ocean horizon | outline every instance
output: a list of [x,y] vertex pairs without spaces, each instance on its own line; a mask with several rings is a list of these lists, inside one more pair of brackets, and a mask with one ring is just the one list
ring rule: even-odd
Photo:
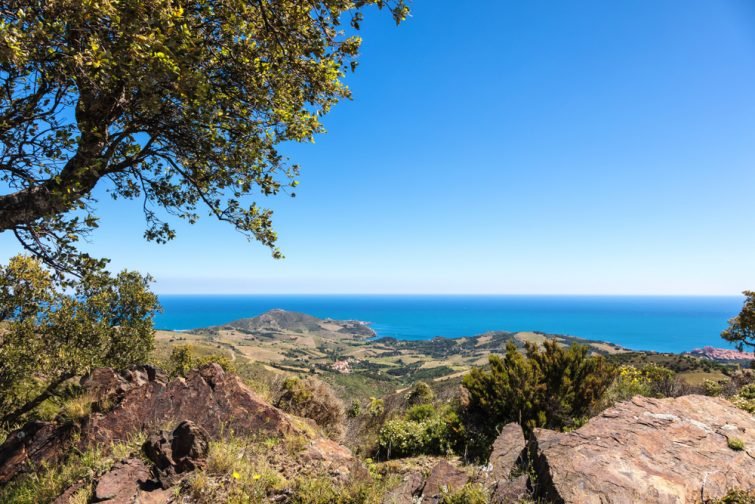
[[164,311],[156,316],[155,326],[159,329],[180,331],[222,324],[236,319],[252,317],[276,308],[300,312],[322,318],[359,320],[369,323],[379,336],[413,340],[434,338],[439,336],[451,338],[476,335],[491,331],[534,331],[615,343],[630,349],[664,352],[682,352],[705,346],[733,348],[719,336],[729,320],[740,311],[742,303],[741,296],[670,296],[508,295],[239,295],[164,294],[159,296]]

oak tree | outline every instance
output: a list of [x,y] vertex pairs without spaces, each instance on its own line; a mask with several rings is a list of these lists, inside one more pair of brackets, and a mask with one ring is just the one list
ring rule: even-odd
[[97,225],[92,189],[102,185],[113,198],[141,199],[147,224],[145,238],[161,243],[174,238],[170,217],[196,222],[203,208],[211,215],[271,248],[279,256],[270,211],[257,203],[258,197],[291,192],[297,183],[298,166],[289,162],[279,151],[280,143],[308,141],[322,130],[320,119],[335,103],[350,95],[343,81],[346,70],[355,68],[360,39],[356,34],[367,6],[389,9],[397,23],[409,14],[403,0],[8,0],[0,3],[0,192],[0,231],[12,231],[26,249],[58,269],[82,269],[76,241]]

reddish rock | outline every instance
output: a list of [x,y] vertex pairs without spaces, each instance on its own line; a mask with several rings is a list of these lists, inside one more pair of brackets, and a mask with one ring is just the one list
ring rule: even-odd
[[10,434],[0,449],[0,484],[7,482],[20,472],[43,462],[54,463],[70,448],[72,433],[77,432],[79,440],[78,448],[83,450],[94,444],[107,447],[114,441],[127,441],[134,433],[156,429],[163,425],[188,420],[203,428],[213,437],[221,435],[222,431],[245,435],[263,433],[267,435],[299,434],[306,435],[306,431],[296,427],[285,413],[262,400],[236,376],[225,372],[216,364],[210,364],[198,370],[190,372],[186,378],[166,382],[163,375],[154,368],[147,366],[130,369],[120,374],[107,369],[98,369],[82,381],[84,388],[93,394],[97,402],[108,405],[103,412],[93,413],[80,425],[33,422]]
[[149,460],[155,465],[153,470],[162,487],[167,489],[177,483],[185,473],[204,467],[209,448],[209,438],[206,431],[190,421],[183,421],[171,432],[162,431],[149,437],[141,448]]
[[105,501],[109,504],[133,504],[141,490],[150,480],[150,472],[146,465],[139,459],[133,458],[116,464],[110,471],[99,478],[95,488],[94,499],[99,502]]
[[517,423],[510,423],[504,426],[493,445],[492,451],[489,459],[491,467],[489,478],[494,481],[505,480],[509,479],[510,474],[517,464],[526,447],[526,443],[522,429]]
[[419,472],[412,472],[405,475],[402,481],[398,486],[387,493],[383,500],[383,504],[412,504],[416,502],[416,498],[422,494],[424,483],[424,479]]
[[30,422],[22,428],[11,433],[0,448],[0,484],[6,483],[18,474],[34,468],[44,461],[55,463],[70,444],[72,435],[76,430],[74,425],[69,423],[60,426],[52,422]]
[[[755,489],[755,417],[736,408],[724,399],[693,395],[669,399],[655,399],[638,397],[609,409],[574,432],[559,433],[542,429],[535,430],[530,449],[533,467],[537,474],[536,496],[557,503],[603,504],[660,503],[691,503],[719,499],[730,489]],[[746,449],[737,452],[728,447],[727,439],[741,439]]]
[[236,375],[225,373],[218,364],[210,364],[198,370],[190,372],[185,379],[176,379],[166,384],[158,379],[151,380],[127,390],[110,412],[92,415],[83,428],[82,438],[90,442],[105,443],[127,439],[131,433],[187,419],[202,427],[213,437],[220,435],[222,431],[248,434],[264,432],[273,435],[301,433],[282,411],[268,404],[247,387]]
[[493,490],[490,501],[491,504],[508,504],[522,502],[528,502],[532,496],[528,486],[528,477],[525,473],[514,478],[501,480],[497,482]]
[[423,502],[433,503],[438,502],[443,493],[461,489],[469,480],[467,473],[446,461],[442,459],[432,470],[425,483],[423,490]]

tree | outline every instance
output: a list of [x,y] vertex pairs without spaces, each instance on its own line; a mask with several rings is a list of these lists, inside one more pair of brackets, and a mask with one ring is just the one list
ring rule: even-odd
[[484,423],[489,435],[494,436],[497,425],[514,421],[520,423],[527,432],[537,427],[561,429],[575,425],[590,413],[593,406],[601,397],[614,378],[614,370],[601,356],[588,356],[588,347],[576,344],[565,348],[554,341],[545,341],[542,347],[527,344],[524,356],[513,343],[508,342],[505,356],[489,355],[489,370],[474,368],[463,379],[463,384],[469,394],[469,408],[480,422]]
[[0,179],[6,191],[0,198],[0,231],[12,231],[26,249],[58,269],[81,270],[76,241],[97,226],[92,189],[103,184],[113,198],[143,199],[147,239],[162,243],[175,237],[168,216],[195,222],[201,209],[269,247],[279,256],[269,210],[248,199],[294,190],[299,166],[289,163],[277,150],[280,143],[308,141],[323,130],[319,119],[338,101],[351,95],[342,80],[348,68],[354,70],[360,39],[356,34],[367,5],[389,9],[397,23],[409,15],[404,0],[322,0],[306,2],[295,0],[88,0],[9,0],[0,6]]
[[153,345],[152,317],[158,308],[157,297],[148,290],[149,278],[127,270],[113,277],[99,269],[82,272],[82,277],[69,292],[61,289],[50,272],[44,269],[37,259],[17,255],[5,266],[0,267],[0,413],[0,425],[11,426],[55,393],[65,381],[85,373],[95,367],[106,366],[122,368],[147,359]]
[[744,291],[743,294],[746,298],[741,312],[735,317],[729,320],[729,325],[721,334],[722,338],[728,341],[733,342],[740,351],[744,350],[745,346],[751,347],[755,350],[755,291]]

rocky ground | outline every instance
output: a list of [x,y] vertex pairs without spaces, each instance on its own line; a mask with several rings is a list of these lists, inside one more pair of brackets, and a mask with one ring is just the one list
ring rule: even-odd
[[[440,502],[453,491],[483,492],[491,502],[616,503],[675,503],[716,502],[733,489],[755,490],[755,418],[723,399],[694,395],[668,399],[635,398],[612,407],[574,431],[565,433],[536,429],[527,440],[518,424],[505,425],[494,445],[488,466],[463,466],[458,460],[429,457],[377,463],[357,458],[348,448],[324,436],[313,422],[284,413],[259,397],[236,376],[211,363],[180,378],[169,380],[156,368],[139,367],[121,373],[101,368],[82,380],[82,385],[98,407],[81,419],[31,423],[11,434],[0,448],[0,484],[11,488],[43,467],[68,464],[72,453],[107,452],[117,445],[132,442],[133,449],[111,459],[111,463],[71,481],[60,481],[54,499],[57,504],[95,502],[119,503],[227,502],[240,492],[251,502],[377,502],[400,504]],[[363,500],[331,500],[359,487]],[[321,492],[325,500],[300,500],[301,492]]]

